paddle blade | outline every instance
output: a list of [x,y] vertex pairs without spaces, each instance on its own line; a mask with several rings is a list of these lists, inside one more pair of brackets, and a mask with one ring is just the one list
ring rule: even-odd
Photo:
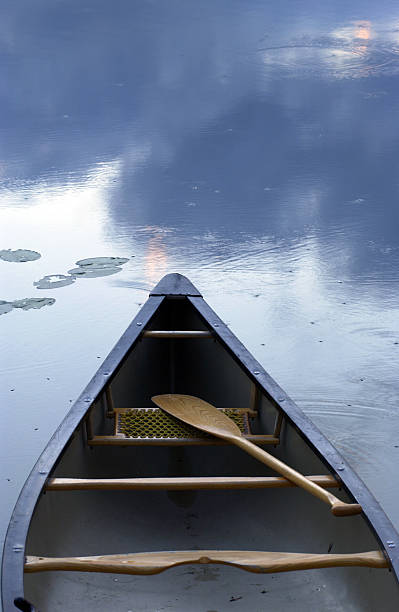
[[230,438],[233,436],[241,436],[240,428],[227,416],[215,407],[199,398],[193,396],[176,394],[166,394],[152,397],[152,401],[162,409],[174,417],[190,425],[215,436],[223,438]]

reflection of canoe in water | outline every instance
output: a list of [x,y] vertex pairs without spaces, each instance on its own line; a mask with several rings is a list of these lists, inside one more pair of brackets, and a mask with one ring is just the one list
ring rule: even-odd
[[[26,482],[10,523],[5,546],[2,591],[4,611],[138,611],[172,610],[195,611],[234,609],[244,611],[276,610],[393,611],[399,609],[397,534],[377,503],[343,459],[219,319],[187,279],[174,273],[161,281],[59,427]],[[166,394],[173,400],[187,394],[218,407],[235,422],[243,450],[223,439],[207,434],[165,413],[151,402],[152,395]],[[268,451],[267,468],[259,451],[250,456],[247,440]],[[359,503],[364,513],[338,518],[332,514],[350,514],[359,510]],[[309,475],[304,483],[300,474]]]

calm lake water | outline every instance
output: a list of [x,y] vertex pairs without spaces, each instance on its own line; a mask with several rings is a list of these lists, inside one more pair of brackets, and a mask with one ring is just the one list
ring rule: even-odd
[[[398,409],[399,303],[399,122],[399,4],[393,1],[291,1],[208,0],[74,1],[3,2],[0,8],[0,250],[30,249],[42,255],[33,261],[15,262],[0,259],[1,300],[12,302],[26,298],[51,298],[52,304],[30,310],[4,305],[0,323],[2,346],[1,356],[2,442],[0,449],[2,538],[21,486],[48,439],[157,282],[168,271],[188,275],[214,309],[353,465],[399,529],[399,413]],[[129,259],[114,274],[99,272],[63,280],[81,259],[112,256]],[[50,274],[45,290],[32,284]]]

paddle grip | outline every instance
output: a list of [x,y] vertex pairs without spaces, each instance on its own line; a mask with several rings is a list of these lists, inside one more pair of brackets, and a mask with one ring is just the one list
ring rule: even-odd
[[331,511],[334,516],[349,516],[359,514],[362,512],[362,508],[360,504],[355,503],[351,504],[343,502],[336,502],[331,506]]

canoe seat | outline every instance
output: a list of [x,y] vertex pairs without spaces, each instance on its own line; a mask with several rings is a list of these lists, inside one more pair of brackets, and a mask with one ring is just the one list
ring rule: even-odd
[[[227,443],[180,421],[170,416],[158,408],[115,408],[113,412],[114,422],[114,435],[92,435],[88,441],[89,445],[113,444],[126,445],[141,445],[145,444],[158,445],[212,445],[225,444]],[[279,444],[279,438],[273,435],[256,435],[252,433],[250,417],[257,414],[247,408],[224,408],[220,409],[235,422],[244,436],[253,442],[260,444]]]
[[[210,434],[205,433],[170,416],[158,408],[150,408],[146,409],[122,409],[116,410],[115,421],[116,429],[115,433],[124,435],[129,438],[183,438],[187,439],[200,438],[211,438]],[[236,424],[244,435],[250,433],[250,428],[248,416],[248,410],[234,409],[223,409],[221,411],[231,418]]]

